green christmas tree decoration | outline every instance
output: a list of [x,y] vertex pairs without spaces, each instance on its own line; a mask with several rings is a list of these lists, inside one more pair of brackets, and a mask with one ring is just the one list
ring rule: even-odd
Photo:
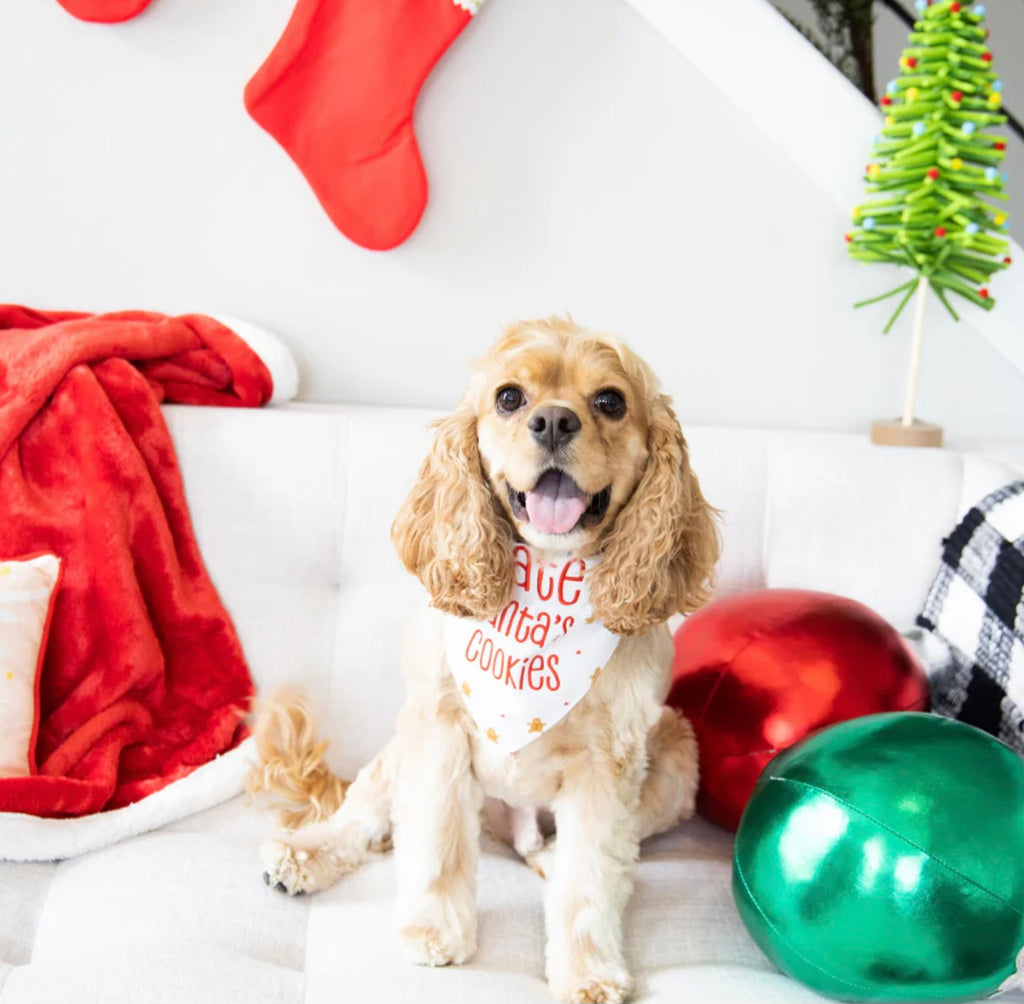
[[1000,112],[1002,90],[986,40],[985,7],[968,0],[917,1],[918,18],[900,61],[901,75],[887,85],[881,104],[886,117],[865,174],[870,199],[853,210],[854,229],[846,235],[851,259],[908,266],[917,274],[906,283],[856,306],[903,294],[884,331],[888,332],[916,290],[919,296],[911,379],[916,383],[916,361],[927,290],[930,286],[953,317],[959,320],[949,298],[954,293],[989,311],[995,304],[988,287],[992,275],[1009,265],[1009,243],[1001,235],[1008,230],[1007,213],[992,200],[1005,200],[1003,164],[1006,142],[990,131],[1007,120]]

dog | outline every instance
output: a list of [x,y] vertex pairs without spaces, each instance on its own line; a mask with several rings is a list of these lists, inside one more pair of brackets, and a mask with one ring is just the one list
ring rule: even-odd
[[[708,601],[719,551],[717,513],[703,497],[677,419],[648,366],[619,340],[557,318],[510,325],[478,364],[456,412],[437,423],[434,444],[393,524],[392,539],[406,568],[421,580],[430,598],[403,642],[407,692],[393,739],[347,788],[325,772],[306,709],[293,697],[278,705],[256,731],[261,761],[253,787],[269,789],[300,806],[289,819],[294,828],[263,846],[266,882],[290,894],[321,890],[393,842],[399,887],[396,914],[401,942],[413,962],[434,966],[467,962],[476,949],[475,882],[483,800],[488,795],[511,805],[514,842],[545,875],[546,973],[553,996],[568,1002],[623,1002],[634,987],[624,959],[622,925],[641,840],[692,814],[698,775],[696,743],[689,723],[665,706],[673,647],[667,621]],[[536,820],[538,806],[551,811],[557,832],[545,848]],[[488,686],[493,693],[483,711],[472,696]],[[572,667],[589,657],[583,675]]]

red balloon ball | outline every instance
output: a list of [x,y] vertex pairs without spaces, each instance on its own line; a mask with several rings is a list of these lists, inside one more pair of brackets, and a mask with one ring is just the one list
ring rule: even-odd
[[879,712],[927,709],[928,681],[924,671],[896,630],[868,607],[844,597],[809,591],[772,589],[717,600],[688,618],[676,633],[673,681],[667,702],[687,716],[694,728],[699,748],[701,781],[697,801],[697,812],[718,825],[734,831],[761,772],[775,755],[815,730],[845,720]]

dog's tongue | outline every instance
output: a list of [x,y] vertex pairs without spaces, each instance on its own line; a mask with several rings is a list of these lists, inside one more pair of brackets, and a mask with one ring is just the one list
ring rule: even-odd
[[583,493],[571,478],[555,469],[544,474],[533,490],[526,493],[526,508],[531,522],[538,530],[548,533],[566,533],[573,529],[585,510],[587,502]]

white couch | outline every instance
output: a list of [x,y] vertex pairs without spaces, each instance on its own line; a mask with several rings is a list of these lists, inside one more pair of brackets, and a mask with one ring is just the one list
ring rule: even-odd
[[[0,1004],[115,1002],[193,1004],[429,1001],[522,1004],[544,1001],[541,881],[502,846],[487,844],[480,871],[480,951],[471,965],[443,970],[416,969],[402,959],[392,933],[393,863],[385,856],[317,896],[290,899],[263,886],[256,848],[271,824],[239,795],[207,811],[61,863],[0,863]],[[351,774],[386,740],[402,696],[395,640],[422,591],[391,552],[388,527],[425,450],[427,412],[387,408],[286,405],[257,412],[168,407],[196,528],[212,576],[237,624],[258,684],[265,691],[289,681],[304,689],[320,714],[336,768]],[[910,627],[936,567],[941,539],[973,500],[1024,471],[1024,443],[978,444],[966,450],[912,451],[873,448],[860,436],[688,427],[686,431],[706,496],[725,513],[721,594],[777,585],[835,591],[866,602],[901,628]],[[730,894],[730,835],[696,819],[646,844],[626,922],[628,952],[642,1001],[795,1002],[819,998],[772,969],[741,926]]]

